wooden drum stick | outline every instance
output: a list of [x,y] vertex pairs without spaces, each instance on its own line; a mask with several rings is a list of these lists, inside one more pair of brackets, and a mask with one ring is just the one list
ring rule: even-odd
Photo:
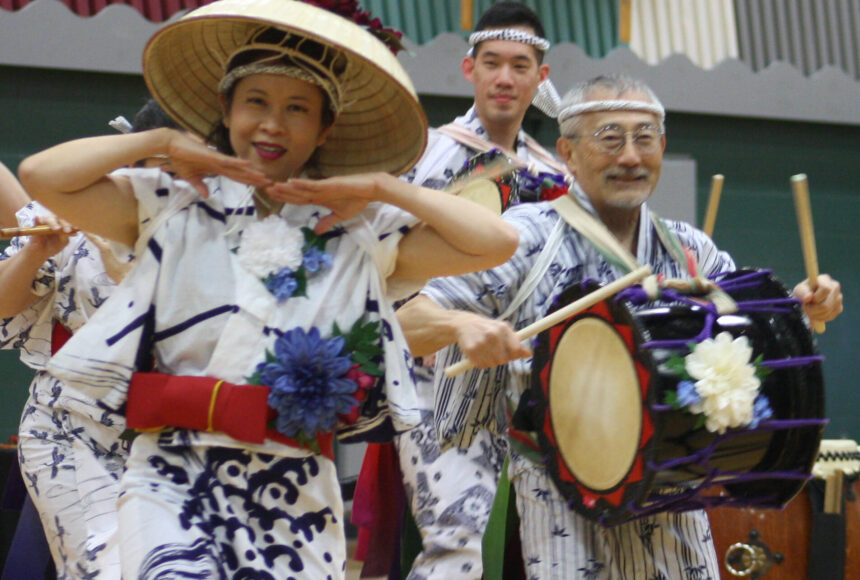
[[[596,290],[520,330],[516,334],[520,341],[525,340],[565,320],[628,287],[640,281],[651,274],[651,266],[643,266],[626,275]],[[464,359],[448,367],[444,371],[447,377],[454,377],[472,368],[474,364],[468,359]]]
[[[37,225],[39,226],[25,227],[20,227],[0,228],[0,238],[10,238],[19,236],[40,235],[49,235],[63,232],[54,230],[51,226],[45,225]],[[74,233],[77,230],[73,230]]]
[[[810,287],[813,292],[817,289],[817,279],[819,273],[815,241],[807,178],[806,174],[798,174],[791,177],[791,182],[795,204],[807,277]],[[814,326],[814,331],[820,334],[825,332],[826,327],[824,321],[815,321]]]
[[620,0],[619,21],[619,41],[625,44],[629,44],[631,40],[631,36],[632,4],[632,0]]
[[710,237],[713,237],[713,232],[724,180],[723,174],[716,174],[712,177],[711,188],[706,213],[702,230]]
[[460,28],[464,30],[471,30],[473,27],[473,21],[474,9],[473,0],[461,0]]

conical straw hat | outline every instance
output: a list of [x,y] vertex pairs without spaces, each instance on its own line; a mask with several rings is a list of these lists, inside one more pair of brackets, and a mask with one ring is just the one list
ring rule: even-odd
[[271,27],[310,38],[342,52],[349,62],[340,78],[343,107],[327,140],[318,152],[318,166],[323,176],[378,171],[402,174],[418,160],[426,145],[427,121],[410,79],[388,47],[360,26],[326,10],[295,0],[220,0],[191,12],[179,20],[160,29],[147,44],[143,57],[144,78],[152,95],[170,115],[186,128],[206,138],[222,119],[218,88],[228,58],[260,30]]

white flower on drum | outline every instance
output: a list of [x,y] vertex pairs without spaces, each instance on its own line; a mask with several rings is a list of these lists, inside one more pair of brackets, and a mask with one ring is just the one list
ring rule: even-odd
[[265,278],[271,274],[279,272],[285,268],[295,271],[303,264],[303,254],[304,236],[300,228],[291,227],[282,219],[278,216],[273,215],[255,222],[246,227],[242,234],[241,244],[238,250],[238,257],[242,266],[261,279]]
[[721,332],[713,339],[706,339],[697,345],[684,359],[685,370],[694,382],[695,390],[699,400],[688,405],[688,409],[694,413],[703,413],[705,417],[705,426],[709,431],[723,433],[729,428],[744,427],[750,425],[754,419],[754,408],[761,382],[756,372],[756,366],[751,361],[752,349],[746,336],[734,338],[727,332]]

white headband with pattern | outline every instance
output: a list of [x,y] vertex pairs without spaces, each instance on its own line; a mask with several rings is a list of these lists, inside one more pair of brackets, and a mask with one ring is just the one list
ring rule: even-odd
[[662,129],[665,119],[665,110],[663,106],[651,102],[615,99],[588,101],[570,105],[562,109],[561,104],[562,100],[550,78],[540,83],[532,104],[551,118],[557,119],[562,135],[566,134],[565,129],[569,128],[572,117],[588,112],[615,111],[623,110],[628,111],[639,111],[651,113],[658,117],[659,125]]
[[634,100],[611,99],[607,100],[588,101],[568,106],[561,110],[558,116],[559,123],[561,123],[576,115],[591,112],[624,110],[648,112],[657,115],[661,120],[665,115],[665,111],[662,106],[649,102]]
[[125,117],[120,115],[108,122],[108,125],[119,132],[124,134],[133,133],[133,125]]
[[592,112],[615,111],[636,111],[654,114],[658,119],[658,125],[662,131],[665,118],[665,109],[660,105],[649,102],[633,100],[612,99],[608,100],[587,101],[567,106],[558,113],[558,122],[561,135],[565,136],[569,134],[569,130],[573,124],[573,118],[581,114]]
[[518,42],[533,46],[542,52],[548,51],[550,47],[550,42],[543,38],[520,29],[514,28],[504,28],[500,29],[491,29],[475,32],[470,35],[468,40],[470,48],[467,54],[472,57],[474,51],[474,47],[481,42],[488,40],[501,40]]

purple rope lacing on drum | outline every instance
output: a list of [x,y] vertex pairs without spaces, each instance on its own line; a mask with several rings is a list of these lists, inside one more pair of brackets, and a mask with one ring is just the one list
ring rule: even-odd
[[[717,468],[710,468],[697,484],[688,486],[673,495],[649,497],[645,504],[639,505],[631,501],[626,505],[630,520],[666,511],[679,512],[721,506],[737,506],[748,507],[750,503],[748,498],[729,496],[711,496],[699,495],[703,490],[716,484],[729,485],[765,480],[809,480],[813,476],[806,470],[775,471],[771,472],[746,472],[724,471]],[[704,467],[719,444],[749,432],[741,429],[729,431],[716,437],[710,445],[687,457],[658,463],[649,461],[647,467],[655,472],[686,465],[698,465]],[[755,431],[769,431],[822,426],[827,423],[827,419],[802,419],[798,420],[774,420],[761,423]],[[763,507],[779,507],[776,494],[758,496],[755,505]],[[651,408],[657,411],[671,410],[670,406],[652,404]],[[568,501],[568,505],[572,510],[577,504],[577,499]],[[598,520],[605,524],[609,518],[599,515]]]
[[[672,496],[649,498],[646,504],[639,506],[632,502],[626,505],[632,519],[667,511],[678,512],[720,506],[750,506],[749,498],[726,496],[699,496],[701,491],[715,484],[728,485],[764,480],[809,480],[812,476],[808,471],[802,470],[752,473],[748,472],[724,471],[712,467],[697,485],[690,486]],[[664,289],[661,294],[663,299],[693,306],[703,309],[705,318],[702,331],[693,338],[644,342],[640,348],[681,348],[692,342],[700,342],[710,336],[719,314],[714,304],[695,301],[671,289]],[[717,446],[723,442],[750,432],[744,429],[737,429],[718,435],[710,445],[686,457],[660,462],[648,461],[648,468],[657,471],[691,465],[706,467]],[[800,302],[793,298],[775,298],[777,299],[741,301],[737,303],[739,312],[773,312],[788,313]],[[827,424],[828,419],[793,419],[789,420],[771,420],[762,422],[755,431],[772,431],[810,427],[820,427]],[[769,270],[758,270],[722,281],[719,286],[727,292],[758,286],[760,278],[771,275]],[[789,359],[762,360],[761,365],[776,369],[810,364],[823,360],[823,356],[808,356]],[[640,285],[621,290],[616,296],[615,301],[626,300],[635,305],[641,305],[653,300]],[[776,494],[757,498],[756,504],[765,507],[778,507]],[[666,412],[672,410],[672,406],[654,403],[650,408],[656,412]],[[579,500],[573,499],[568,502],[568,507],[573,509]],[[597,518],[602,523],[607,523],[608,518],[602,515]]]
[[[717,446],[724,442],[735,438],[743,434],[748,434],[751,430],[743,429],[728,431],[715,437],[709,445],[690,455],[683,457],[658,463],[649,461],[648,468],[657,471],[674,468],[684,465],[693,465],[706,466],[708,460],[713,454]],[[774,431],[827,425],[828,419],[796,419],[780,420],[763,421],[754,431],[758,432],[767,431]],[[752,474],[743,473],[739,475],[741,481],[746,481]],[[778,472],[768,474],[768,478],[781,479],[786,478],[773,474]],[[656,405],[651,408],[656,409]]]
[[[661,291],[661,298],[668,301],[689,305],[704,310],[704,321],[702,329],[698,334],[690,338],[648,341],[641,344],[640,348],[682,348],[691,342],[700,342],[711,336],[714,325],[720,315],[714,304],[697,301],[673,289],[666,288]],[[759,312],[790,313],[799,302],[796,298],[773,298],[775,299],[737,301],[738,312]],[[759,286],[759,279],[771,275],[770,270],[760,270],[740,275],[721,282],[720,287],[726,292]],[[622,290],[616,295],[615,301],[627,300],[636,305],[641,305],[653,300],[640,285]],[[816,355],[816,357],[800,357],[783,361],[770,361],[763,363],[772,368],[781,368],[789,366],[803,366],[824,358]]]
[[[723,475],[716,471],[706,475],[700,484],[686,488],[674,496],[651,500],[648,500],[647,504],[639,506],[633,502],[629,502],[626,507],[631,516],[625,519],[631,520],[663,512],[679,512],[721,506],[728,506],[749,507],[750,503],[747,498],[728,496],[710,496],[700,495],[703,490],[716,484],[731,484],[732,482],[724,479]],[[776,494],[761,496],[755,504],[762,507],[779,507]],[[810,479],[810,475],[798,473],[797,479]],[[606,524],[608,519],[604,516],[599,516],[597,521]]]
[[762,360],[759,364],[773,369],[787,368],[797,366],[803,366],[811,364],[815,362],[819,362],[824,360],[823,355],[816,355],[812,356],[798,357],[787,359]]
[[[679,512],[716,506],[733,505],[749,507],[750,503],[749,498],[726,496],[711,496],[699,495],[703,490],[714,485],[730,485],[748,482],[775,479],[810,480],[813,476],[807,472],[799,470],[795,471],[756,473],[747,473],[723,472],[717,469],[713,469],[707,473],[697,485],[688,487],[672,496],[658,497],[651,497],[642,505],[638,505],[634,502],[629,502],[625,508],[633,515],[632,519],[666,511]],[[755,504],[762,507],[777,507],[777,494],[759,496]],[[605,523],[605,518],[601,518]]]

